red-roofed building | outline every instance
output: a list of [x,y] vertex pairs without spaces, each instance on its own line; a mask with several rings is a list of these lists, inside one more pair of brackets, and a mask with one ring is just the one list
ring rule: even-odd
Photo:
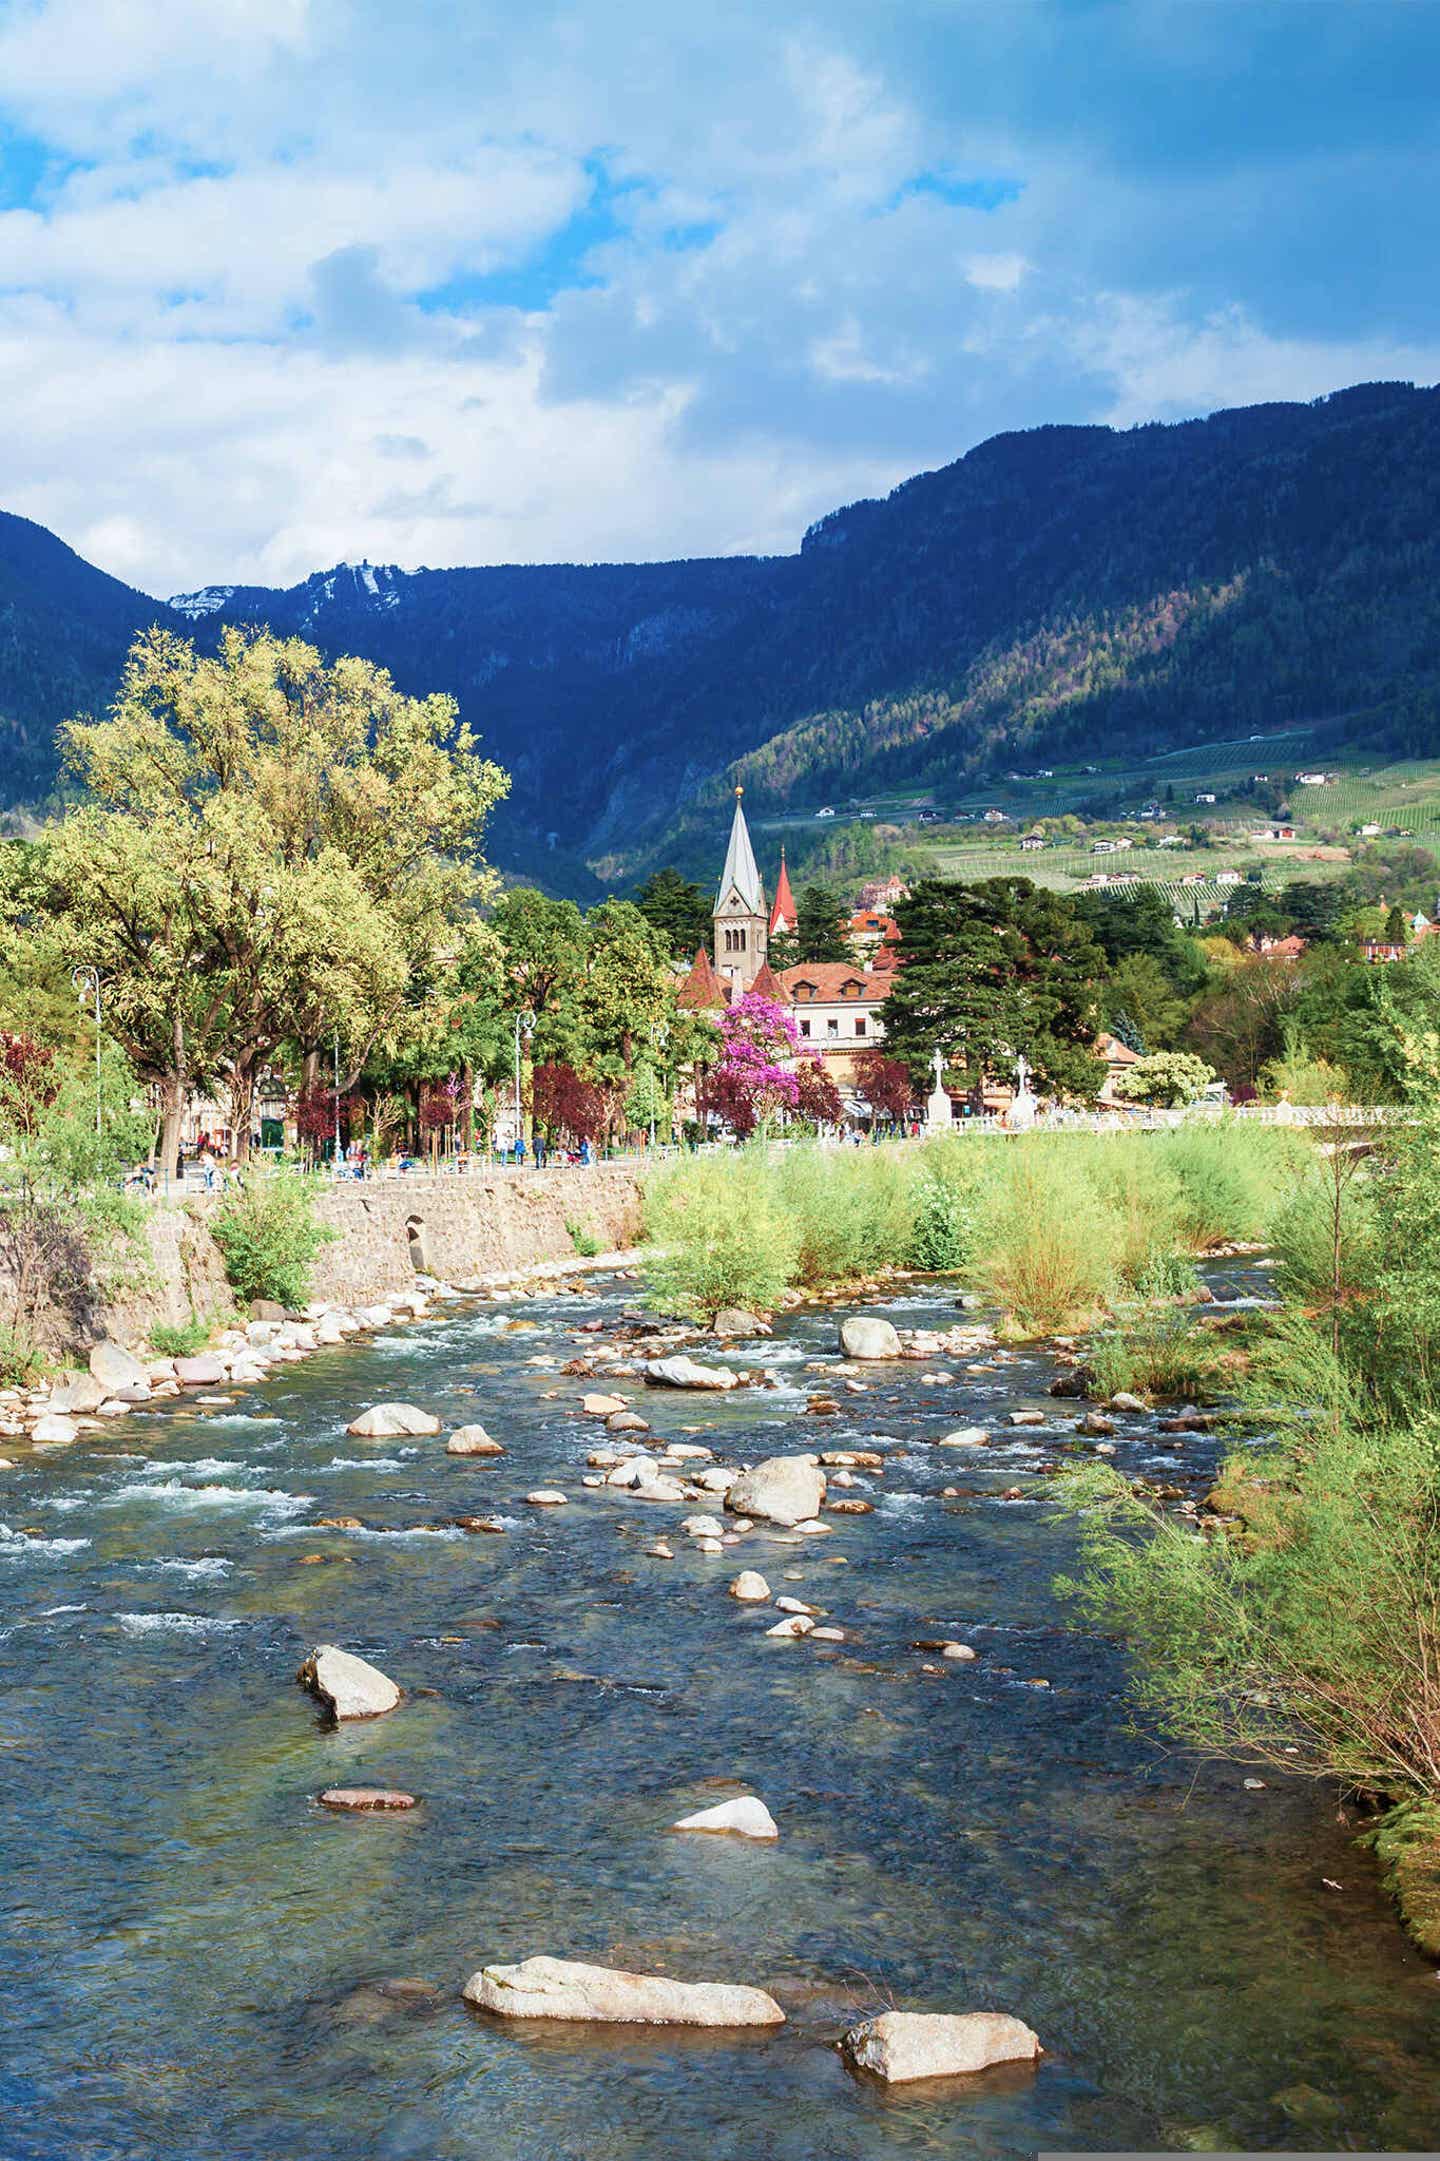
[[890,976],[847,963],[801,963],[780,973],[779,984],[799,1031],[802,1052],[819,1055],[832,1078],[842,1087],[852,1081],[856,1058],[885,1037],[881,1009],[890,985]]
[[850,916],[846,928],[846,934],[852,949],[861,961],[872,964],[882,946],[894,947],[899,941],[899,927],[890,915],[877,911],[862,910]]
[[716,973],[704,945],[698,947],[689,972],[677,993],[676,1003],[686,1011],[703,1011],[721,1008],[729,1002],[727,987]]

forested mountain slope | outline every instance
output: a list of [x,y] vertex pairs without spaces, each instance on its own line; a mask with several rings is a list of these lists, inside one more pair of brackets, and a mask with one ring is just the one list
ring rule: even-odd
[[[175,600],[175,617],[207,641],[224,621],[259,621],[383,661],[406,689],[449,689],[516,783],[493,834],[501,863],[602,863],[608,875],[639,869],[715,819],[726,790],[742,777],[757,804],[808,806],[915,779],[948,788],[1000,764],[1095,747],[1136,750],[1341,716],[1410,750],[1440,750],[1440,392],[1379,383],[1306,405],[1267,405],[1130,431],[1058,426],[994,438],[951,465],[821,520],[795,556],[652,564],[418,570],[342,565],[286,591],[214,586]],[[8,519],[0,545],[0,753],[7,796],[33,794],[49,774],[48,732],[64,711],[102,696],[133,627],[167,612],[89,568],[39,529]]]

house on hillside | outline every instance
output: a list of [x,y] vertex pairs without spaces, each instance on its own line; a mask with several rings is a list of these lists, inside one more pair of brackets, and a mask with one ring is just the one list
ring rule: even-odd
[[846,926],[847,940],[857,960],[864,965],[873,965],[882,946],[894,949],[899,940],[899,929],[893,917],[878,911],[862,910],[851,915]]
[[1194,799],[1195,803],[1205,805],[1214,805],[1217,801],[1216,793],[1211,791],[1196,792]]
[[1042,829],[1037,826],[1021,836],[1019,843],[1021,849],[1028,852],[1043,850],[1046,845],[1046,837]]
[[1292,824],[1276,823],[1264,827],[1251,833],[1249,837],[1252,842],[1263,844],[1294,841],[1296,837],[1296,829]]

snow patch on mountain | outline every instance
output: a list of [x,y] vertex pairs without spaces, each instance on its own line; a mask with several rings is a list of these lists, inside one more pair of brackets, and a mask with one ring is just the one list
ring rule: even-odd
[[232,585],[206,587],[190,593],[171,596],[167,604],[172,610],[193,620],[203,618],[222,611],[237,589]]

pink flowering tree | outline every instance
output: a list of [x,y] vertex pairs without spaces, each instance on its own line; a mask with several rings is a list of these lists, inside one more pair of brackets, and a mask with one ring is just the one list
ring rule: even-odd
[[785,1007],[752,991],[728,1008],[720,1017],[721,1057],[710,1088],[711,1100],[742,1139],[759,1129],[765,1130],[783,1111],[795,1108],[800,1094],[793,1066],[800,1045],[796,1027]]

